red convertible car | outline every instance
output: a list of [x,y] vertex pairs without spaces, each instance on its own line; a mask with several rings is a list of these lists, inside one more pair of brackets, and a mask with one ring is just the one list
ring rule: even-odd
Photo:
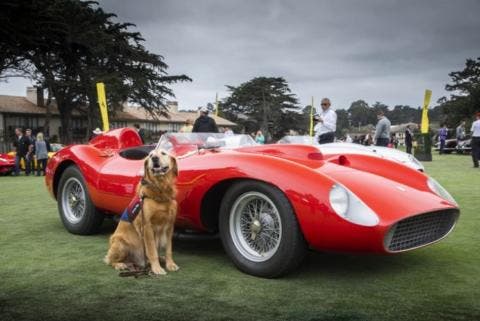
[[176,225],[177,230],[192,230],[208,233],[218,233],[227,253],[237,267],[247,273],[264,277],[277,277],[290,271],[299,265],[308,248],[323,251],[335,251],[389,254],[412,250],[441,240],[451,232],[457,221],[460,212],[457,203],[441,185],[425,174],[396,162],[372,156],[355,154],[322,155],[317,147],[302,145],[256,145],[248,135],[224,136],[220,134],[164,134],[157,145],[143,145],[136,131],[124,128],[113,130],[96,138],[88,144],[69,146],[58,152],[50,161],[47,169],[46,186],[57,202],[61,220],[68,231],[77,234],[90,234],[95,232],[106,215],[119,215],[131,201],[143,173],[143,160],[155,148],[163,148],[177,157],[179,170],[177,182],[179,207]]

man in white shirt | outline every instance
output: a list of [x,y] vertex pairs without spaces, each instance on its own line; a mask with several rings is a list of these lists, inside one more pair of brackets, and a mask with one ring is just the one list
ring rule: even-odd
[[332,143],[335,137],[336,126],[337,116],[335,112],[330,108],[331,104],[329,98],[322,98],[321,105],[322,111],[317,118],[318,122],[314,127],[315,135],[315,140],[319,142],[319,144]]
[[476,112],[476,120],[472,123],[471,130],[471,137],[472,157],[475,169],[479,167],[480,151],[480,112]]

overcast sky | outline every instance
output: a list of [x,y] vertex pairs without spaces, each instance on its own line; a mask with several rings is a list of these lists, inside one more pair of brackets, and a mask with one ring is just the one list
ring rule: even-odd
[[[256,76],[280,76],[285,78],[303,106],[307,104],[314,95],[317,107],[321,97],[331,97],[333,108],[348,108],[352,100],[363,99],[372,105],[377,100],[392,107],[397,104],[421,105],[425,88],[433,90],[432,102],[447,94],[443,88],[449,80],[448,72],[463,69],[465,58],[480,57],[480,0],[447,1],[373,0],[354,1],[252,0],[141,0],[100,0],[100,5],[107,11],[116,13],[121,21],[135,23],[146,40],[146,46],[150,51],[163,55],[172,75],[184,73],[192,78],[193,82],[173,86],[180,109],[191,109],[213,101],[217,91],[221,99],[227,95],[225,85],[238,85]],[[0,94],[24,95],[28,81],[16,80],[6,84],[0,82]]]

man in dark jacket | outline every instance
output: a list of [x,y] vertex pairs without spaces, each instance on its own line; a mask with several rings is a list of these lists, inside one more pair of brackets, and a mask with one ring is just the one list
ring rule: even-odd
[[29,175],[30,171],[34,172],[35,168],[34,156],[35,154],[35,139],[33,135],[32,134],[32,130],[28,128],[28,129],[25,130],[25,136],[27,139],[29,143],[28,151],[26,157],[27,161],[26,168],[26,174]]
[[405,132],[405,141],[406,151],[408,154],[412,154],[413,137],[411,129],[410,130],[410,125],[407,125]]
[[208,111],[206,107],[202,107],[200,110],[200,115],[196,120],[193,127],[192,132],[209,132],[218,133],[218,128],[214,119],[208,116]]
[[27,137],[23,135],[23,130],[20,128],[15,128],[15,139],[13,145],[16,151],[14,176],[18,176],[20,171],[20,165],[21,159],[23,159],[26,167],[26,175],[30,175],[30,167],[26,156],[29,151],[30,141]]

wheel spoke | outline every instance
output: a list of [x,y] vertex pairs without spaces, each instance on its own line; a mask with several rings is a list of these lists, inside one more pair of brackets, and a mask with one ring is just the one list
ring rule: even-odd
[[231,235],[237,248],[245,256],[255,261],[263,261],[269,259],[277,251],[281,238],[282,233],[280,221],[280,214],[272,201],[264,194],[257,192],[248,192],[238,197],[232,208],[232,212],[230,220]]

